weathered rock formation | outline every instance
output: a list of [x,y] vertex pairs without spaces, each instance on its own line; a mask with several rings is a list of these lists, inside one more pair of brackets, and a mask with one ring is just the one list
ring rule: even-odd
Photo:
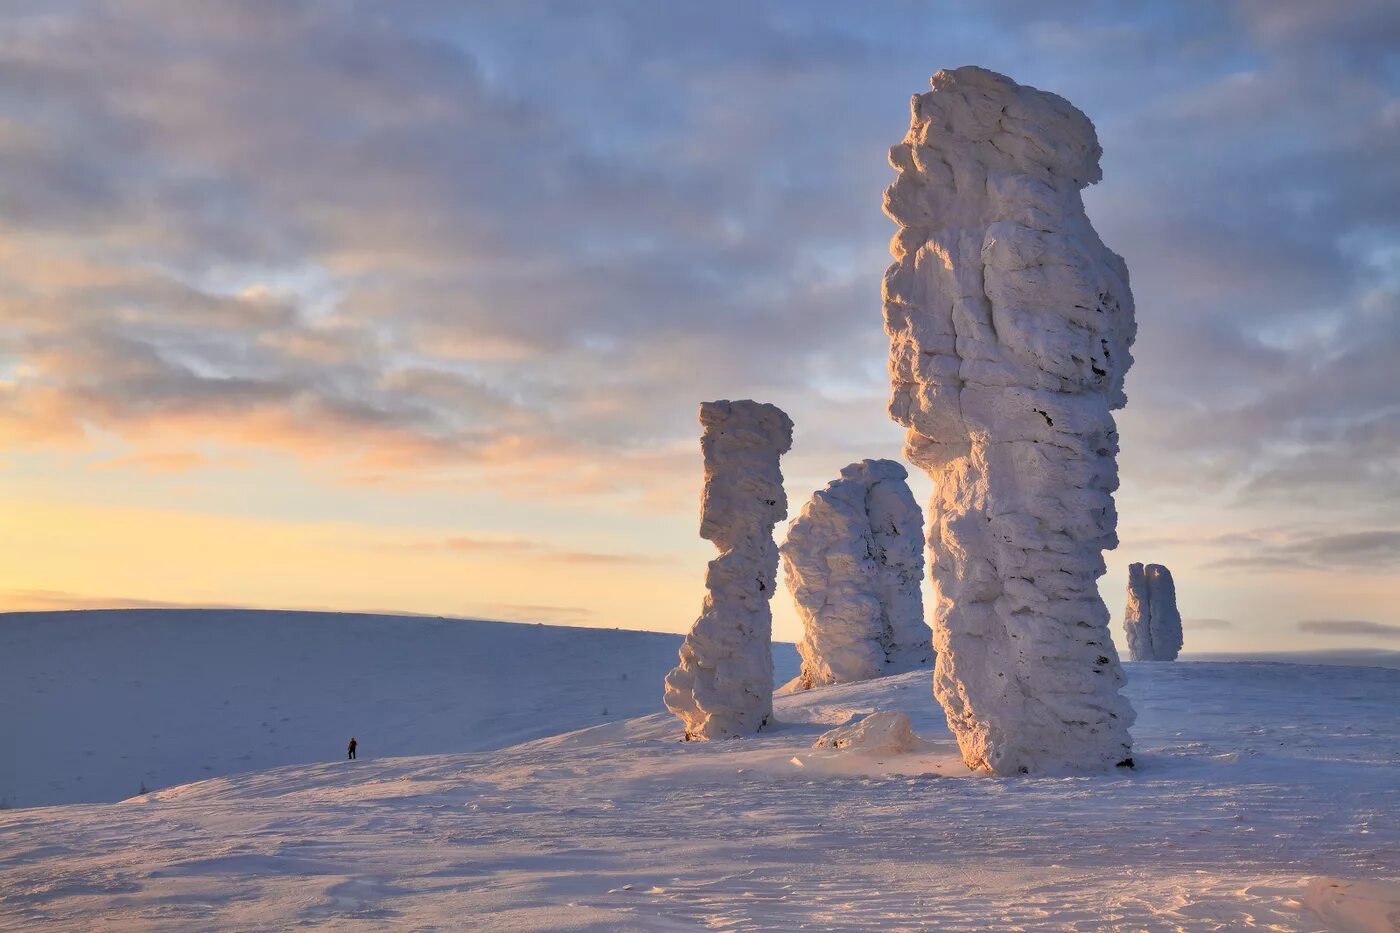
[[1183,644],[1183,632],[1181,618],[1177,608],[1174,582],[1170,571],[1164,565],[1133,563],[1129,565],[1128,596],[1124,625],[1128,643],[1130,659],[1134,661],[1175,661]]
[[1105,570],[1101,550],[1116,546],[1117,433],[1111,410],[1124,404],[1123,384],[1136,327],[1126,265],[1100,241],[1085,215],[1079,190],[1100,179],[1098,142],[1091,122],[1065,100],[979,68],[967,67],[935,74],[931,92],[913,97],[910,132],[889,154],[899,176],[885,194],[885,212],[899,224],[884,285],[885,322],[891,345],[891,417],[907,428],[906,452],[936,483],[928,515],[936,597],[934,619],[935,690],[968,765],[1000,774],[1091,771],[1130,762],[1132,710],[1119,691],[1124,681],[1095,581]]
[[868,679],[908,671],[933,660],[931,633],[923,618],[921,586],[924,567],[923,516],[908,487],[905,467],[891,460],[864,460],[844,467],[839,478],[815,493],[790,525],[785,543],[780,548],[786,581],[804,625],[804,636],[797,646],[803,661],[799,681],[801,688]]
[[721,555],[709,563],[706,580],[708,591],[701,614],[680,649],[680,663],[665,678],[665,705],[683,721],[687,738],[708,739],[754,734],[771,718],[773,685],[770,599],[775,588],[778,555],[771,530],[788,512],[778,458],[791,447],[793,425],[788,416],[774,405],[745,400],[702,403],[700,410],[704,472],[700,535],[716,545]]

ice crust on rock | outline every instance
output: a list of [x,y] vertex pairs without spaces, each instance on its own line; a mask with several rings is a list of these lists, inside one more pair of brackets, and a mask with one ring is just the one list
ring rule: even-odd
[[787,516],[787,504],[778,459],[791,448],[793,423],[778,407],[749,400],[704,402],[700,407],[704,469],[700,535],[717,546],[721,554],[709,563],[706,578],[707,593],[701,613],[681,647],[679,664],[665,677],[665,705],[683,721],[687,739],[713,739],[757,733],[771,718],[773,685],[771,597],[775,588],[778,554],[772,532],[775,524]]
[[855,723],[842,726],[824,733],[814,742],[814,747],[823,748],[858,750],[875,754],[905,754],[919,751],[922,741],[913,731],[908,715],[898,710],[885,710],[871,713]]
[[1124,624],[1131,661],[1175,661],[1183,644],[1183,632],[1180,614],[1177,607],[1174,581],[1167,567],[1157,564],[1131,563],[1129,567],[1127,604]]
[[780,551],[786,581],[804,625],[804,635],[797,646],[803,662],[798,682],[801,688],[863,680],[908,671],[933,660],[931,633],[924,620],[921,584],[924,567],[923,515],[907,484],[907,471],[896,461],[866,459],[843,468],[840,477],[815,493],[792,522]]
[[884,285],[885,326],[891,342],[891,418],[907,428],[906,455],[933,478],[935,491],[927,514],[936,600],[934,614],[935,690],[968,765],[1000,774],[1095,771],[1130,761],[1132,710],[1120,691],[1124,681],[1096,581],[1105,569],[1101,551],[1116,546],[1117,433],[1111,410],[1120,407],[1136,324],[1126,265],[1099,239],[1084,211],[1080,190],[1100,178],[1100,149],[1091,121],[1065,100],[981,68],[966,67],[934,75],[930,92],[913,97],[910,132],[889,154],[898,177],[885,194],[885,211],[899,224]]

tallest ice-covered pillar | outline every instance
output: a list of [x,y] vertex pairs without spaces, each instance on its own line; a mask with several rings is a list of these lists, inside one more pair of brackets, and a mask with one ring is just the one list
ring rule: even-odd
[[930,92],[913,97],[909,134],[889,154],[898,177],[885,194],[885,210],[899,225],[884,286],[884,313],[891,344],[891,416],[907,429],[906,453],[935,483],[928,517],[934,589],[935,692],[968,765],[1002,774],[1099,770],[1130,761],[1133,711],[1120,693],[1123,677],[1096,582],[1105,570],[1102,551],[1116,546],[1117,432],[1111,411],[1125,404],[1123,388],[1135,326],[1126,265],[1103,244],[1086,217],[1080,191],[1100,179],[1100,150],[1091,121],[1065,100],[979,68],[967,67],[935,74]]

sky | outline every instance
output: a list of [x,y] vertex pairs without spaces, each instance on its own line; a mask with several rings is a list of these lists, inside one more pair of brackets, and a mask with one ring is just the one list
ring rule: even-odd
[[[18,0],[0,10],[0,577],[0,609],[213,605],[394,611],[684,632],[698,614],[710,544],[698,538],[698,402],[747,397],[780,404],[796,421],[794,450],[782,461],[792,511],[854,459],[899,456],[902,433],[889,419],[879,290],[894,224],[879,209],[912,96],[937,69],[977,63],[1068,98],[1097,124],[1105,179],[1084,194],[1091,221],[1130,268],[1139,328],[1121,426],[1120,540],[1100,589],[1120,620],[1129,561],[1167,563],[1176,579],[1189,651],[1400,647],[1400,7],[1389,0],[1117,3],[712,2],[84,2]],[[789,598],[775,597],[775,638],[801,634]]]

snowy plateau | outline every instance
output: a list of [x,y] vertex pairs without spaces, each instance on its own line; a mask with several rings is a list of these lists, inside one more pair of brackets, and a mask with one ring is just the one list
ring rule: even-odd
[[[676,659],[680,636],[394,616],[172,610],[0,615],[0,911],[2,930],[869,930],[1395,930],[1400,919],[1400,670],[1378,666],[1202,660],[1187,653],[1179,664],[1124,664],[1137,768],[1091,777],[1000,777],[968,771],[932,694],[929,669],[775,697],[774,724],[753,738],[680,743],[681,724],[661,707],[661,681]],[[820,736],[881,711],[907,714],[914,739],[814,748]],[[775,645],[775,680],[797,674],[793,646]],[[360,740],[359,760],[342,760],[351,734]]]

